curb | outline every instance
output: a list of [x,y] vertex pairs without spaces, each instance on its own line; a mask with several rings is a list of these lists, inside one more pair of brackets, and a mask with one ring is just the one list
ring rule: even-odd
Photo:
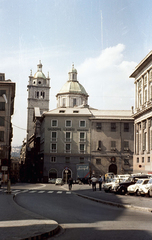
[[[53,229],[49,231],[40,233],[41,234],[36,235],[35,236],[33,232],[33,236],[28,237],[19,239],[22,240],[41,240],[46,239],[53,236],[59,232],[60,228],[59,224],[55,221],[53,222],[56,222],[57,225],[58,226]],[[15,200],[15,198],[18,193],[17,193],[13,195],[13,199],[16,204],[17,204]],[[48,220],[52,221],[49,219],[45,219],[43,220]],[[24,208],[20,206],[20,207],[24,209]]]
[[115,206],[119,208],[124,208],[138,210],[152,213],[152,208],[148,208],[135,206],[132,205],[122,204],[112,202],[98,199],[91,197],[87,197],[89,196],[84,195],[74,192],[75,195],[76,193],[76,195],[81,197],[84,198],[97,202],[108,205]]

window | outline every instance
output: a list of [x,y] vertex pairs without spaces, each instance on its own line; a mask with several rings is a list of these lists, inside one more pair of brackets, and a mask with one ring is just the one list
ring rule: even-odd
[[70,142],[71,140],[71,132],[66,132],[65,135],[65,140],[66,142]]
[[73,107],[76,106],[76,102],[77,102],[75,97],[73,100]]
[[143,151],[147,150],[146,149],[146,132],[144,132],[143,135]]
[[0,102],[0,111],[5,111],[5,102]]
[[111,141],[111,150],[116,150],[116,141]]
[[84,120],[80,120],[79,125],[81,127],[85,127],[86,125],[86,121]]
[[70,153],[71,151],[71,145],[70,144],[66,144],[65,149],[65,150],[66,153]]
[[101,165],[101,159],[99,158],[96,159],[96,164],[99,165]]
[[80,132],[80,142],[85,142],[86,138],[85,133],[84,132]]
[[124,165],[129,165],[129,159],[124,159]]
[[63,107],[67,106],[66,105],[66,98],[64,98],[62,99],[63,103]]
[[4,142],[4,131],[0,131],[0,142]]
[[57,141],[57,132],[51,132],[51,141]]
[[70,163],[70,157],[65,157],[65,163]]
[[0,126],[5,126],[5,117],[1,117],[0,115]]
[[71,127],[72,125],[72,121],[70,120],[66,120],[66,124],[65,122],[66,127]]
[[127,151],[129,150],[129,141],[124,141],[124,150]]
[[139,163],[139,158],[137,158],[137,163]]
[[52,152],[56,153],[57,151],[57,147],[56,143],[52,143],[51,146],[51,152]]
[[152,83],[150,86],[150,98],[152,101]]
[[45,96],[45,92],[41,91],[41,98],[43,98],[44,100]]
[[39,98],[39,92],[37,92],[39,91],[35,92],[35,98]]
[[147,101],[147,89],[145,87],[144,92],[144,103],[148,102]]
[[111,131],[114,132],[116,131],[116,123],[111,123]]
[[80,163],[84,163],[84,158],[80,157]]
[[0,96],[3,96],[4,93],[6,96],[6,90],[0,90]]
[[150,162],[150,157],[148,157],[147,162]]
[[80,149],[80,153],[85,153],[85,145],[83,144],[81,144],[79,145]]
[[147,82],[147,75],[145,75],[144,78],[144,83],[146,86]]
[[56,157],[51,157],[50,162],[52,163],[56,162]]
[[101,145],[102,143],[100,139],[98,142],[98,146],[97,150],[101,151]]
[[51,123],[52,128],[53,127],[57,127],[58,123],[58,121],[56,120],[52,120]]
[[139,104],[141,107],[142,103],[142,94],[143,93],[139,92]]
[[96,128],[97,130],[101,130],[102,128],[101,122],[97,122],[96,124]]
[[142,163],[144,163],[144,157],[142,157]]
[[129,132],[129,123],[124,123],[124,132]]

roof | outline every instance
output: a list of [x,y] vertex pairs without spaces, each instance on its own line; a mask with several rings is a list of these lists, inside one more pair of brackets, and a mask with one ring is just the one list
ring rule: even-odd
[[124,120],[134,120],[132,116],[132,111],[130,110],[99,110],[84,106],[82,109],[82,106],[78,106],[80,107],[68,108],[57,108],[44,113],[43,115],[47,116],[48,115],[54,115],[58,116],[65,115],[74,115],[76,116],[81,115],[85,115],[91,117],[89,118],[93,120],[102,119],[106,119],[113,120],[111,119]]
[[58,108],[42,113],[45,115],[61,115],[59,116],[64,115],[84,115],[91,116],[92,114],[89,108],[83,107],[85,108],[81,108],[77,107],[78,108]]
[[134,71],[130,76],[130,78],[135,78],[136,77],[138,73],[141,73],[139,72],[143,70],[142,69],[148,64],[148,62],[152,60],[152,51],[150,51],[146,56],[136,67]]
[[39,71],[38,71],[34,74],[34,78],[42,78],[46,79],[46,78],[43,72]]
[[94,110],[92,109],[91,111],[94,119],[116,119],[120,120],[127,119],[133,120],[132,113],[132,111],[130,110]]
[[67,81],[63,86],[57,95],[64,94],[79,94],[88,96],[88,94],[83,86],[77,81]]

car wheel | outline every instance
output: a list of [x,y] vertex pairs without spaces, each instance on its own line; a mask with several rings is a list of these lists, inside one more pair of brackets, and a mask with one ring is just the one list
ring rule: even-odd
[[126,188],[122,188],[120,193],[123,195],[125,195],[127,191]]
[[137,189],[135,193],[136,197],[137,196],[141,195],[139,194],[139,190]]
[[148,191],[147,196],[148,197],[150,197],[150,191]]

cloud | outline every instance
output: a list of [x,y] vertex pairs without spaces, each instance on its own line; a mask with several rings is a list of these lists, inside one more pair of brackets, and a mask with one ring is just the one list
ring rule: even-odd
[[132,79],[128,79],[131,73],[137,64],[134,62],[125,61],[123,51],[124,53],[125,47],[122,43],[117,45],[118,46],[110,47],[101,52],[99,56],[95,58],[89,58],[84,61],[78,68],[78,78],[80,82],[85,88],[89,95],[89,104],[93,107],[100,109],[130,109],[133,104],[134,106],[134,84]]

